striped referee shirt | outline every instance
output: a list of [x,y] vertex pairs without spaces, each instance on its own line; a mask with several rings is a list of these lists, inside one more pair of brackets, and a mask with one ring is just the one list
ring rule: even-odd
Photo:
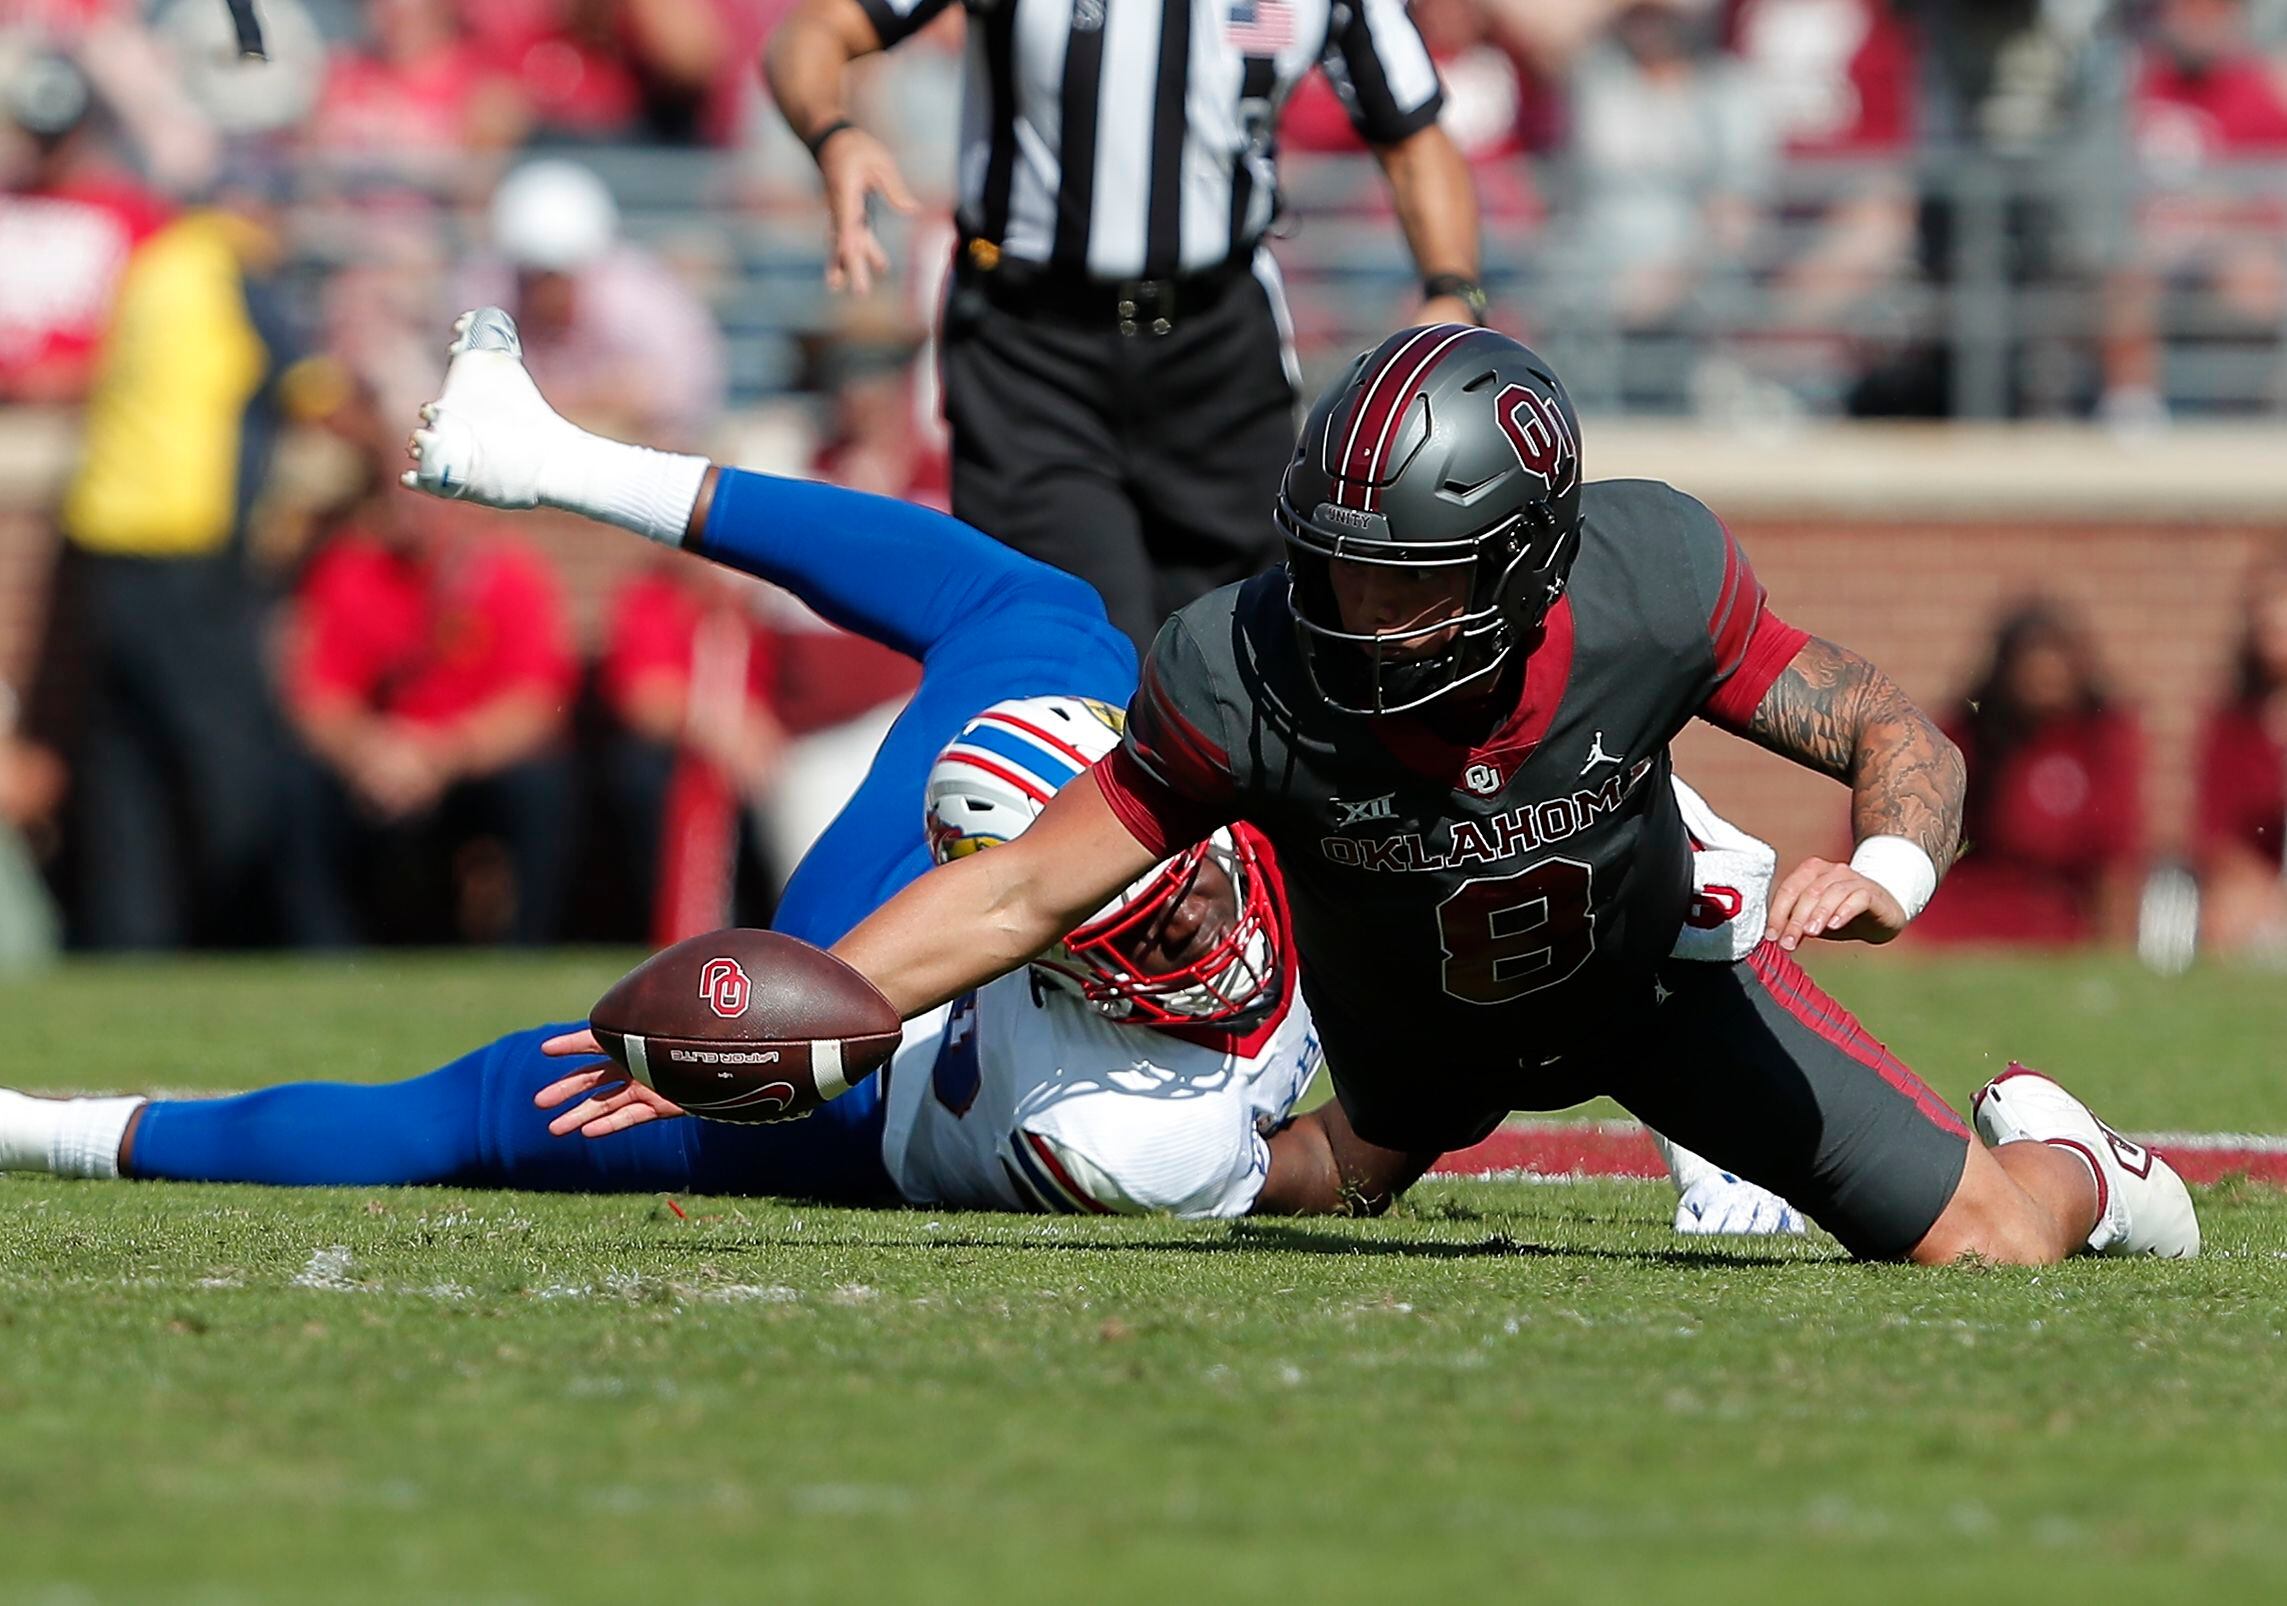
[[[1252,248],[1276,211],[1275,132],[1279,108],[1312,65],[1322,63],[1364,139],[1392,144],[1435,122],[1443,100],[1436,70],[1401,0],[963,0],[970,11],[958,211],[966,235],[996,244],[1007,257],[1109,280],[1165,277],[1212,267]],[[859,0],[886,48],[921,29],[954,0]]]

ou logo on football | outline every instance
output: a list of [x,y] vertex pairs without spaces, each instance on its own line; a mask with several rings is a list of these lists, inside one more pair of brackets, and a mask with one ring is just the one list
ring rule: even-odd
[[751,999],[751,980],[738,961],[728,957],[709,959],[701,972],[699,994],[717,1016],[727,1019],[736,1018],[744,1013]]

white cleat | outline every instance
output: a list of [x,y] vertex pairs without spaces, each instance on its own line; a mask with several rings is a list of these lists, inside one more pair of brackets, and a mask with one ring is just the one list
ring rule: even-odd
[[439,398],[421,409],[422,426],[411,437],[416,467],[401,476],[406,488],[501,509],[529,509],[547,500],[542,488],[564,485],[586,437],[545,402],[524,365],[515,322],[499,307],[464,312],[455,323],[446,378]]
[[2105,1255],[2192,1258],[2200,1252],[2200,1228],[2188,1189],[2173,1168],[2155,1152],[2118,1134],[2051,1078],[2012,1062],[2008,1069],[1974,1095],[1973,1114],[1979,1134],[1991,1145],[2037,1140],[2079,1155],[2091,1168],[2098,1192],[2098,1218],[2087,1245],[2091,1251]]
[[1718,1171],[1696,1180],[1679,1198],[1673,1228],[1683,1235],[1797,1236],[1806,1232],[1805,1218],[1788,1201],[1773,1192],[1730,1173]]

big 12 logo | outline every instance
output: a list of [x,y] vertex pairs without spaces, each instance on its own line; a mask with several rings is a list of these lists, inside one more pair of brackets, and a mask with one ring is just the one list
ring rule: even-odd
[[751,999],[751,979],[736,959],[725,956],[709,959],[702,970],[699,983],[699,995],[717,1016],[726,1019],[736,1019],[745,1012]]

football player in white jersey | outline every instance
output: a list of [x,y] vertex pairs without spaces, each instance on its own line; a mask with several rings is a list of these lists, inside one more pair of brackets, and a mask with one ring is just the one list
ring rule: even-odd
[[[1275,864],[1252,832],[1224,833],[1163,864],[1028,968],[912,1020],[890,1067],[883,1158],[900,1192],[911,1201],[987,1208],[1228,1216],[1254,1209],[1270,1169],[1268,1135],[1287,1119],[1317,1073],[1317,1048],[1285,949],[1285,906]],[[931,854],[940,862],[999,845],[1028,827],[1046,796],[1117,745],[1119,711],[1079,699],[1041,698],[999,702],[968,723],[932,765],[925,792]]]

